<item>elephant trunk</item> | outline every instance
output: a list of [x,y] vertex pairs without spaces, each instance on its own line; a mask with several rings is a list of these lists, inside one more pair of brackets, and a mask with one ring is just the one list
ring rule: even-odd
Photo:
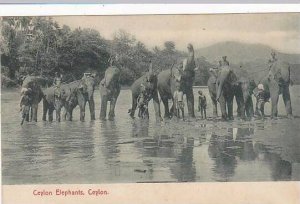
[[221,70],[217,79],[216,85],[217,93],[216,99],[218,102],[220,98],[223,93],[224,89],[224,86],[227,79],[229,75],[229,69],[225,68],[221,68]]
[[93,96],[94,89],[93,88],[89,88],[87,91],[88,95],[88,99],[90,100]]

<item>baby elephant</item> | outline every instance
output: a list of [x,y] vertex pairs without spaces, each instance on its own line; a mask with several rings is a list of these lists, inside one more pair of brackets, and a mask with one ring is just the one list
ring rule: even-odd
[[66,97],[65,96],[64,90],[57,90],[57,88],[55,87],[51,87],[47,89],[46,89],[43,100],[43,115],[42,120],[45,121],[46,121],[46,116],[48,112],[48,119],[51,123],[53,120],[53,112],[55,109],[56,113],[56,119],[59,123],[61,120],[61,110],[64,105]]

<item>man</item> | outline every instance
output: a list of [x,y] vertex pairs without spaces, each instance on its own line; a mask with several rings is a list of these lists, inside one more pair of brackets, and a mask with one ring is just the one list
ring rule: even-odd
[[275,62],[277,61],[277,59],[276,54],[274,50],[272,50],[271,53],[271,60],[270,58],[268,62],[270,66]]
[[221,63],[222,66],[229,66],[229,62],[227,60],[227,56],[224,56],[222,57],[223,61]]
[[30,88],[26,89],[22,89],[21,92],[22,98],[21,96],[20,106],[20,110],[22,113],[22,118],[21,125],[22,125],[24,121],[27,118],[25,117],[29,117],[29,114],[32,101],[32,89]]
[[174,106],[176,113],[177,118],[180,118],[180,111],[181,113],[183,121],[184,119],[184,106],[183,97],[183,93],[180,89],[180,85],[178,83],[176,86],[176,91],[174,93],[174,97],[173,95],[174,101]]
[[198,92],[199,95],[198,100],[198,112],[201,112],[201,117],[202,119],[206,119],[206,108],[207,106],[206,97],[201,90],[199,91]]
[[62,75],[57,72],[55,72],[55,77],[53,83],[54,89],[54,93],[55,97],[60,97],[60,89],[62,81]]
[[263,118],[264,120],[264,104],[267,102],[266,99],[264,85],[260,83],[259,85],[258,83],[257,89],[254,90],[254,94],[257,100],[257,107],[256,107],[259,114],[262,120]]

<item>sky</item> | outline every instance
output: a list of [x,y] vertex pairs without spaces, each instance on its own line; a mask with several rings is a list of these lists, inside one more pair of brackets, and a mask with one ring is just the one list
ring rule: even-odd
[[279,51],[287,53],[296,53],[300,54],[300,13],[282,13],[280,14],[218,14],[214,15],[210,14],[202,15],[150,15],[116,16],[68,16],[54,17],[54,20],[58,21],[60,25],[66,24],[73,29],[78,27],[85,28],[92,28],[98,30],[101,36],[107,39],[112,39],[115,32],[121,29],[125,30],[136,37],[136,39],[142,42],[149,48],[156,46],[162,47],[164,42],[170,40],[175,42],[177,49],[182,50],[186,50],[187,43],[192,43],[195,49],[205,47],[219,42],[230,41],[235,41],[249,43],[258,43],[267,45]]

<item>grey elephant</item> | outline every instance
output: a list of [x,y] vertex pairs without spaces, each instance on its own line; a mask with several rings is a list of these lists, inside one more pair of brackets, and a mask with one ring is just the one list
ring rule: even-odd
[[[253,115],[253,108],[252,97],[253,85],[251,85],[252,81],[248,78],[246,73],[243,77],[238,70],[233,70],[230,66],[225,65],[220,67],[218,73],[216,84],[216,88],[217,92],[216,100],[219,101],[221,109],[222,115],[222,119],[227,120],[225,119],[233,120],[233,101],[234,97],[236,98],[238,118],[239,117],[243,119],[246,119],[245,113],[250,119]],[[225,100],[220,100],[222,96]]]
[[101,98],[100,113],[100,119],[102,120],[106,120],[107,102],[110,101],[110,107],[108,117],[109,120],[113,120],[115,116],[115,108],[118,96],[119,96],[120,91],[121,87],[120,82],[120,70],[115,66],[111,66],[105,71],[105,75],[103,79],[101,80],[100,85],[100,94]]
[[173,105],[170,111],[168,104],[168,100],[170,99],[174,102],[173,96],[175,91],[176,84],[179,84],[181,90],[186,96],[187,101],[188,115],[191,117],[195,117],[194,108],[194,103],[193,84],[195,76],[195,72],[196,66],[194,58],[194,50],[192,45],[188,43],[188,58],[181,61],[174,66],[170,69],[162,71],[158,76],[158,80],[157,85],[160,96],[165,108],[165,112],[164,117],[169,118],[173,115],[174,111],[174,107]]
[[[282,97],[284,102],[287,115],[289,118],[293,118],[291,100],[289,88],[291,82],[290,77],[290,67],[289,63],[282,61],[278,60],[271,64],[271,66],[268,75],[261,82],[264,86],[265,96],[266,96],[265,100],[267,101],[271,98],[271,118],[276,118],[278,115],[278,103],[279,95],[282,94]],[[257,110],[257,106],[256,104],[256,108]]]
[[85,76],[80,80],[75,81],[68,84],[65,84],[61,86],[62,91],[64,91],[66,96],[66,101],[64,105],[66,112],[63,117],[70,121],[71,121],[73,117],[73,109],[78,105],[80,109],[80,121],[84,121],[85,117],[85,108],[87,101],[89,104],[90,114],[91,120],[95,120],[95,107],[94,100],[93,96],[95,87],[95,81],[94,76],[90,75],[86,75],[88,76]]
[[33,76],[27,76],[24,80],[22,84],[21,98],[21,102],[23,101],[22,99],[24,96],[23,92],[24,94],[29,88],[31,91],[31,99],[29,104],[26,104],[26,106],[23,106],[23,104],[19,104],[24,107],[22,108],[30,109],[31,114],[30,118],[28,113],[25,119],[27,121],[32,120],[36,122],[37,122],[37,119],[38,105],[44,96],[44,94],[41,88],[41,83],[40,85],[41,79],[41,77]]
[[[210,68],[212,69],[209,69],[209,78],[207,82],[207,84],[211,100],[212,100],[213,110],[213,118],[214,118],[218,117],[218,113],[217,104],[218,104],[217,99],[217,91],[216,87],[217,75],[218,74],[217,71],[219,70],[214,69]],[[224,103],[224,99],[223,94],[222,94],[219,99],[220,104],[221,103]]]
[[157,76],[154,72],[152,68],[152,64],[151,63],[148,72],[139,78],[133,83],[131,87],[132,97],[132,106],[130,110],[129,108],[129,113],[131,118],[134,118],[135,113],[138,103],[138,98],[142,92],[142,85],[144,86],[148,96],[147,99],[149,102],[152,98],[153,99],[156,121],[162,121],[161,116],[159,100],[158,94],[157,83]]
[[43,105],[43,115],[42,120],[45,121],[46,121],[46,117],[48,112],[48,119],[50,122],[53,121],[53,112],[55,109],[56,113],[56,119],[59,123],[61,120],[61,110],[62,108],[65,104],[67,96],[66,97],[65,91],[66,90],[62,89],[58,92],[57,90],[56,92],[56,87],[52,86],[54,87],[47,88],[44,92]]

